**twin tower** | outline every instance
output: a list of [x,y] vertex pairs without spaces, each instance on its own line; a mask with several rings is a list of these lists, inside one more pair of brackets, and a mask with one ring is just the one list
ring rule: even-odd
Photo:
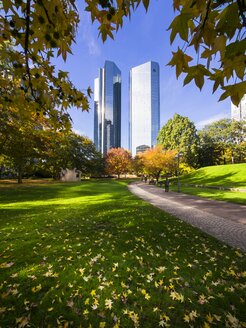
[[[160,127],[160,88],[159,67],[158,63],[151,61],[136,67],[130,69],[130,102],[129,125],[129,149],[134,157],[137,153],[152,147],[156,144],[156,140]],[[99,75],[94,82],[94,142],[98,151],[105,155],[110,148],[117,148],[121,146],[121,72],[114,62],[109,61],[105,61],[104,68],[99,69]]]

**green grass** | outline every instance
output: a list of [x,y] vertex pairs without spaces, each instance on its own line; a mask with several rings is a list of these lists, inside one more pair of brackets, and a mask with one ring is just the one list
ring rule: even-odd
[[[246,192],[234,191],[191,186],[193,185],[213,186],[218,187],[246,189],[246,164],[235,164],[233,165],[224,165],[205,167],[197,170],[189,174],[180,177],[181,187],[181,192],[206,198],[210,199],[219,200],[241,204],[246,204]],[[171,179],[170,190],[174,191],[178,191],[177,184],[177,178],[173,178],[175,179]],[[185,186],[185,184],[190,185],[190,186]]]
[[[206,198],[216,200],[231,202],[239,204],[246,204],[246,192],[228,191],[212,189],[204,188],[189,187],[181,185],[180,191],[183,193],[188,194],[189,194]],[[177,192],[178,190],[176,183],[175,185],[170,185],[170,190],[173,191]]]
[[231,188],[246,188],[246,164],[232,164],[228,165],[222,165],[205,167],[197,170],[196,171],[182,177],[181,178],[181,183],[194,184],[212,186],[221,186]]
[[0,188],[0,327],[145,327],[149,328],[162,327],[246,327],[245,305],[246,267],[246,255],[223,244],[211,237],[140,200],[128,192],[126,181],[95,181],[78,184],[56,184],[30,185],[18,187],[5,185]]

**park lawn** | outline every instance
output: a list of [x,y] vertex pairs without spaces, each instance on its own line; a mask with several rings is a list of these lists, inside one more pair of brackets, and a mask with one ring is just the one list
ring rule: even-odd
[[[199,185],[205,186],[213,186],[217,187],[246,189],[246,163],[242,164],[232,164],[212,166],[202,168],[195,171],[189,174],[180,177],[181,188],[181,192],[206,198],[210,199],[219,200],[236,203],[242,204],[246,204],[246,192],[240,191],[235,191],[215,189],[209,188],[199,187]],[[170,185],[170,190],[174,191],[178,191],[177,182],[177,178],[172,178]]]
[[0,327],[148,327],[246,327],[246,255],[240,251],[227,246],[168,214],[164,213],[129,193],[126,181],[91,181],[81,183],[30,185],[18,187],[0,187],[0,314]]
[[212,166],[204,167],[197,170],[189,174],[185,175],[181,177],[181,183],[193,184],[211,186],[220,186],[230,188],[246,188],[246,163],[241,164],[232,164]]
[[[218,200],[236,203],[241,204],[245,204],[246,206],[246,192],[233,191],[221,190],[211,189],[207,188],[191,187],[184,186],[181,184],[180,190],[182,193],[189,194],[202,197],[209,199]],[[170,190],[175,192],[179,191],[177,185],[170,185]]]

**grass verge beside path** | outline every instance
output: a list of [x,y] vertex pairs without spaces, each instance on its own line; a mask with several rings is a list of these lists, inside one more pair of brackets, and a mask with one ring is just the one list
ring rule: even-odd
[[[246,192],[228,191],[212,189],[190,187],[182,186],[182,183],[181,185],[180,190],[182,193],[203,197],[209,199],[218,200],[236,203],[246,205]],[[178,190],[177,186],[170,186],[170,190],[173,191],[177,192]]]
[[128,192],[126,181],[98,181],[79,184],[59,184],[24,186],[16,188],[0,188],[0,321],[0,327],[130,327],[246,327],[245,301],[246,277],[246,255],[204,234],[198,230],[138,199]]
[[197,170],[189,174],[185,175],[181,177],[181,183],[194,184],[202,185],[207,186],[220,186],[230,188],[246,188],[246,162],[241,164],[232,164],[212,166],[204,167]]

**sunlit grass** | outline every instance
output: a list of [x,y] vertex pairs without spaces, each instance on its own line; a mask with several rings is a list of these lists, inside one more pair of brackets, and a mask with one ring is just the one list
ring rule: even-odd
[[245,327],[245,321],[246,256],[240,252],[223,244],[165,213],[138,199],[128,192],[126,181],[95,181],[72,184],[50,184],[16,187],[0,186],[0,298],[0,327],[145,327],[227,327]]
[[202,168],[191,173],[187,175],[181,177],[181,183],[194,184],[212,186],[219,186],[231,188],[246,188],[246,163],[241,164],[232,164],[212,166]]
[[[180,177],[181,188],[181,192],[202,197],[211,199],[237,203],[242,204],[246,204],[246,192],[240,191],[233,191],[220,189],[206,188],[204,187],[208,186],[227,188],[246,189],[246,164],[229,164],[227,165],[222,165],[206,167],[197,170],[189,174]],[[174,191],[178,191],[177,182],[177,178],[171,179],[170,190]]]
[[[246,204],[246,192],[228,191],[224,190],[220,190],[204,188],[186,187],[181,184],[180,191],[183,193],[189,194],[206,198],[210,199],[219,200],[236,203],[241,204]],[[170,190],[177,192],[179,188],[175,185],[171,185]]]

